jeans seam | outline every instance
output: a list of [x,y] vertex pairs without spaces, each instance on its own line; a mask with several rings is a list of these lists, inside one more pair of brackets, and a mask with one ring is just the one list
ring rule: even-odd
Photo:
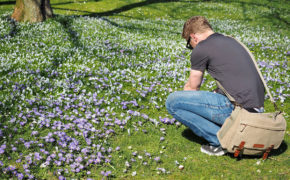
[[175,102],[177,103],[174,103],[174,105],[187,104],[185,105],[199,106],[197,105],[202,106],[208,108],[218,109],[222,109],[230,107],[230,105],[220,106],[215,106],[207,104],[201,103],[186,103],[182,102],[184,103],[179,102]]

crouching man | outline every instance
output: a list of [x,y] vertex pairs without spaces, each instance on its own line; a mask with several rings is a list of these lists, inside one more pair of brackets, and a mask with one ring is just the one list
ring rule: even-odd
[[250,56],[240,43],[230,37],[214,32],[206,18],[199,16],[194,16],[186,21],[183,28],[182,36],[187,42],[186,48],[192,49],[191,58],[191,69],[189,78],[184,87],[184,91],[175,92],[169,95],[166,104],[167,110],[175,119],[191,129],[196,135],[201,137],[208,141],[208,144],[202,145],[201,152],[211,155],[221,156],[227,152],[221,146],[216,134],[219,130],[227,117],[229,117],[234,108],[234,106],[219,88],[215,92],[199,91],[203,76],[205,70],[226,89],[229,94],[244,108],[251,112],[262,112],[264,104],[264,86],[255,67]]

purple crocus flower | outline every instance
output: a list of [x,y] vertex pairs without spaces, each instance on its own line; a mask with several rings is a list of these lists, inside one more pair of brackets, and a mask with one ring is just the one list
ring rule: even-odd
[[62,176],[59,176],[58,179],[61,180],[66,180],[66,178]]
[[161,161],[160,160],[160,157],[156,157],[153,159],[157,162]]
[[42,158],[38,152],[35,152],[34,155],[34,159],[38,161],[42,159]]
[[22,180],[24,177],[25,176],[21,173],[17,173],[17,178],[20,180]]
[[142,117],[147,120],[148,119],[149,119],[148,115],[144,114],[141,114],[141,118]]
[[38,131],[32,131],[31,135],[34,136],[32,135],[37,135],[38,133]]
[[30,147],[30,142],[25,142],[24,144],[27,149]]
[[81,163],[83,159],[81,158],[83,157],[79,156],[75,159],[76,162]]
[[147,152],[145,154],[146,156],[151,157],[151,154]]
[[108,172],[101,171],[101,174],[106,177],[110,176],[111,175],[111,171],[106,171]]
[[27,164],[23,164],[23,169],[28,169],[29,167],[29,165]]
[[101,159],[100,158],[96,158],[98,159],[95,159],[95,164],[100,164],[101,163]]
[[4,144],[0,146],[1,149],[6,149],[7,145],[6,147],[6,144]]

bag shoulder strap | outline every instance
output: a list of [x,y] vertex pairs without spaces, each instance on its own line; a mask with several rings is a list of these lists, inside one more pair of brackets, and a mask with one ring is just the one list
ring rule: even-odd
[[[266,83],[261,72],[255,59],[252,53],[251,52],[242,42],[235,38],[231,36],[226,35],[226,36],[234,39],[235,40],[247,51],[251,58],[261,79],[263,83],[268,95],[269,95],[270,99],[273,104],[275,108],[275,110],[278,110],[277,106],[274,100]],[[235,102],[236,104],[236,102],[232,96],[231,97],[218,81],[216,81],[219,87],[225,94],[229,99],[229,100]]]
[[234,98],[228,93],[220,83],[220,82],[216,80],[217,85],[225,94],[231,102],[236,102]]

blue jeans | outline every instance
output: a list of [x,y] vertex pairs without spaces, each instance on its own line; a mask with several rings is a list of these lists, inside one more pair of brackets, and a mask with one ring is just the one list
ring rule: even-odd
[[228,99],[228,98],[220,94],[211,92],[203,91],[178,91],[169,95],[166,102],[166,107],[168,111],[175,119],[191,129],[198,136],[202,137],[208,141],[210,145],[217,146],[221,146],[216,134],[219,130],[227,117],[229,117],[234,108],[234,107]]

